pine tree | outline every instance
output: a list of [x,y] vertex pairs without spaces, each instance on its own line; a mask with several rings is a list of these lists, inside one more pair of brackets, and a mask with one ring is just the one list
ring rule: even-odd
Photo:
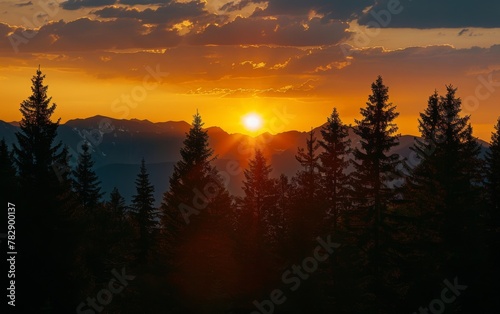
[[333,220],[332,226],[335,233],[337,231],[340,218],[340,211],[347,209],[350,193],[350,185],[346,171],[349,164],[348,156],[351,150],[348,129],[342,122],[336,108],[334,108],[332,114],[327,120],[327,124],[322,128],[321,132],[323,140],[320,141],[320,145],[324,150],[320,155],[321,164],[322,184],[324,192],[324,197],[328,203],[328,213]]
[[109,196],[109,200],[105,203],[106,215],[107,235],[109,246],[111,248],[108,260],[112,261],[112,265],[116,267],[127,264],[136,259],[136,251],[134,248],[134,240],[136,237],[134,233],[135,213],[127,206],[124,198],[115,186]]
[[320,146],[314,134],[313,129],[309,133],[309,137],[306,141],[306,149],[299,147],[295,159],[299,162],[303,169],[298,174],[298,185],[302,188],[303,196],[309,204],[317,197],[320,189],[319,183],[320,179],[320,175],[319,171],[320,167],[319,160],[320,158],[317,151]]
[[60,182],[53,168],[54,164],[66,164],[67,151],[63,150],[61,143],[54,144],[60,120],[54,122],[50,119],[56,108],[56,104],[51,104],[51,98],[47,96],[48,86],[44,85],[45,75],[38,69],[32,79],[31,95],[19,105],[22,117],[20,124],[20,131],[16,133],[17,142],[14,146],[15,163],[19,173],[19,182],[21,199],[17,205],[20,209],[17,213],[18,233],[17,242],[23,249],[24,258],[19,261],[19,268],[25,270],[19,277],[19,294],[32,296],[29,302],[22,305],[29,312],[38,312],[42,305],[49,301],[57,311],[74,310],[75,295],[70,294],[75,291],[60,289],[67,284],[72,270],[68,269],[71,264],[73,245],[66,245],[66,240],[71,239],[71,209],[64,203],[66,199],[61,193],[67,186],[67,182]]
[[500,119],[499,117],[492,133],[490,145],[489,149],[486,154],[486,167],[485,198],[484,205],[486,233],[487,237],[486,244],[488,247],[488,263],[485,269],[487,269],[483,279],[484,285],[484,291],[488,291],[484,295],[483,308],[488,309],[495,308],[499,308],[500,304],[496,291],[496,287],[500,277],[500,271],[497,266],[500,262],[500,253],[498,249],[500,246]]
[[[236,275],[224,267],[231,258],[229,254],[232,249],[229,216],[231,212],[231,199],[218,171],[212,164],[215,159],[213,151],[209,146],[207,130],[204,130],[201,116],[196,112],[191,127],[184,141],[184,145],[181,149],[181,159],[176,163],[173,174],[170,180],[170,188],[164,195],[163,202],[161,206],[162,216],[162,244],[164,248],[166,264],[171,275],[182,279],[175,282],[170,282],[170,286],[177,290],[190,285],[207,292],[205,296],[209,298],[224,298],[224,293],[218,291],[214,293],[214,282],[218,282],[221,287],[225,287],[225,282]],[[188,307],[195,308],[194,312],[207,311],[207,299],[200,299],[200,295],[188,295],[191,301]],[[182,287],[177,287],[182,280]]]
[[109,200],[106,204],[107,209],[108,207],[109,212],[113,214],[113,216],[120,220],[124,220],[126,218],[127,212],[127,207],[124,198],[116,187],[115,186],[110,194],[110,196]]
[[287,235],[286,230],[288,211],[286,207],[290,199],[287,190],[289,181],[283,176],[278,180],[270,177],[272,169],[261,151],[256,148],[254,157],[249,160],[248,168],[244,170],[243,192],[244,196],[237,201],[237,205],[236,252],[241,264],[252,269],[245,274],[250,285],[261,287],[271,283],[275,277],[275,273],[279,271],[279,266],[284,262],[283,257],[284,249],[280,245],[284,243]]
[[500,117],[495,126],[495,132],[492,133],[490,146],[486,156],[487,168],[487,184],[486,184],[491,211],[491,217],[492,221],[500,222]]
[[398,138],[396,134],[398,128],[394,121],[398,116],[395,106],[388,102],[388,89],[384,84],[380,75],[372,85],[372,93],[369,97],[366,107],[361,109],[363,119],[355,121],[357,125],[353,130],[360,138],[360,147],[354,149],[354,163],[355,170],[352,175],[354,180],[355,202],[361,209],[367,212],[367,226],[372,232],[375,248],[379,247],[381,230],[384,212],[393,196],[393,192],[389,186],[387,180],[392,177],[396,170],[399,159],[398,155],[388,154],[389,150],[398,144]]
[[395,177],[400,156],[390,153],[391,148],[398,145],[397,126],[394,121],[399,115],[396,111],[396,106],[389,102],[388,88],[384,84],[380,75],[371,87],[372,91],[365,108],[361,109],[362,120],[355,120],[356,124],[354,131],[360,138],[359,147],[354,148],[354,171],[351,176],[353,180],[353,207],[346,216],[348,227],[353,233],[358,252],[353,258],[358,261],[356,265],[359,277],[353,281],[359,280],[358,288],[362,290],[355,294],[362,294],[367,298],[355,311],[364,312],[372,312],[375,308],[388,310],[393,304],[381,298],[390,295],[386,281],[391,270],[386,269],[390,236],[388,219],[391,209],[390,203],[394,198],[395,193],[390,184]]
[[321,196],[321,181],[319,157],[318,150],[320,146],[314,134],[314,130],[310,130],[309,136],[306,140],[306,148],[299,148],[295,157],[302,167],[293,178],[294,188],[289,187],[291,196],[293,201],[290,207],[291,229],[291,240],[294,247],[290,251],[295,253],[296,257],[299,258],[305,254],[308,254],[311,244],[318,235],[318,231],[322,226],[325,214],[324,209],[324,202]]
[[90,211],[95,210],[100,203],[101,197],[104,195],[101,191],[100,182],[93,168],[94,164],[90,149],[90,145],[87,141],[82,146],[82,152],[79,154],[77,167],[73,172],[74,179],[73,182],[73,186],[78,200],[85,211]]
[[360,138],[360,148],[354,148],[354,155],[355,159],[354,163],[355,171],[353,174],[356,192],[359,197],[355,200],[370,211],[376,230],[381,222],[383,211],[391,197],[391,191],[387,184],[387,180],[392,174],[397,172],[396,169],[399,159],[398,155],[388,155],[389,150],[398,144],[398,138],[396,134],[398,127],[393,121],[400,114],[395,111],[397,107],[388,102],[389,97],[388,92],[388,88],[384,85],[381,76],[372,84],[372,93],[369,97],[366,108],[361,108],[362,120],[355,120],[356,124],[354,131]]
[[161,218],[163,238],[168,258],[172,259],[187,233],[191,233],[197,228],[190,225],[195,223],[207,224],[208,219],[212,221],[212,227],[228,228],[231,224],[227,221],[231,210],[231,199],[216,168],[212,164],[216,157],[213,154],[213,150],[209,147],[207,130],[202,129],[204,124],[198,111],[193,117],[192,126],[187,134],[180,152],[182,158],[176,164],[169,182],[170,188],[164,195],[161,207],[162,216]]
[[43,81],[45,77],[39,69],[36,74],[32,79],[32,95],[26,100],[22,101],[20,110],[23,117],[20,123],[20,127],[21,131],[16,134],[18,145],[14,145],[15,160],[18,168],[21,181],[21,186],[23,194],[32,192],[34,187],[41,188],[50,180],[54,180],[54,175],[51,167],[53,163],[59,161],[62,156],[60,151],[62,144],[53,144],[56,136],[60,118],[57,122],[51,122],[51,117],[56,107],[55,103],[50,106],[51,98],[47,96],[48,86],[43,85]]
[[[472,134],[472,128],[469,122],[470,116],[461,116],[461,99],[456,97],[456,88],[446,85],[446,94],[440,97],[436,91],[429,97],[427,109],[420,114],[419,127],[422,139],[416,139],[413,150],[416,154],[418,164],[407,167],[410,173],[406,180],[404,191],[404,198],[408,202],[402,215],[408,218],[404,224],[406,237],[412,241],[406,245],[409,250],[406,258],[407,268],[419,269],[418,274],[426,273],[426,276],[407,274],[415,295],[424,293],[444,276],[456,276],[460,273],[463,280],[473,281],[467,274],[473,273],[471,266],[476,265],[481,247],[477,238],[477,230],[479,214],[478,207],[479,186],[481,179],[480,170],[482,166],[479,157],[479,146]],[[468,270],[459,265],[467,265]]]
[[133,197],[132,202],[133,217],[138,229],[138,260],[142,263],[148,260],[151,255],[157,234],[157,213],[154,204],[154,187],[150,182],[144,159],[142,159],[141,164],[140,171],[135,182],[136,184],[136,193]]
[[[451,86],[446,86],[447,92],[445,96],[438,96],[436,91],[429,99],[428,106],[419,121],[419,127],[423,140],[416,140],[414,148],[420,163],[411,170],[411,175],[407,180],[408,189],[407,198],[415,202],[416,206],[430,215],[449,217],[444,220],[436,217],[436,223],[440,221],[451,227],[448,219],[455,221],[459,224],[463,224],[467,219],[473,219],[474,213],[469,209],[477,200],[477,191],[481,177],[480,173],[481,165],[479,158],[480,147],[472,134],[472,128],[469,122],[470,116],[461,117],[461,100],[455,96],[457,90]],[[450,228],[450,237],[454,237]],[[440,229],[445,226],[440,227],[436,225],[435,228]]]
[[248,227],[251,227],[251,233],[258,244],[263,245],[266,240],[269,241],[268,226],[266,222],[273,209],[274,204],[273,200],[275,196],[273,192],[273,181],[270,176],[272,169],[268,163],[260,150],[256,150],[254,158],[249,161],[248,169],[244,170],[245,179],[243,183],[243,190],[245,195],[242,202],[243,203],[242,210],[249,219],[249,223]]
[[81,260],[81,270],[82,276],[87,276],[82,279],[88,283],[85,289],[91,291],[104,284],[108,279],[107,278],[111,269],[116,266],[115,257],[111,255],[116,240],[113,236],[112,230],[114,227],[112,218],[107,212],[104,205],[101,200],[104,193],[101,190],[101,183],[94,170],[94,162],[92,158],[91,145],[86,140],[81,147],[81,151],[78,156],[78,161],[76,167],[72,172],[72,187],[77,205],[79,218],[80,222],[88,227],[81,231],[80,237],[81,241],[79,248],[78,255]]

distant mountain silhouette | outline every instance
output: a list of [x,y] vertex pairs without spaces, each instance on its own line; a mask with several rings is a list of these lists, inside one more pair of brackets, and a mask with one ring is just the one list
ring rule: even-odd
[[[70,120],[59,127],[57,140],[60,140],[69,147],[73,156],[71,163],[75,163],[79,145],[86,138],[92,145],[96,171],[102,182],[103,189],[107,194],[116,186],[129,202],[135,191],[134,181],[138,172],[141,159],[145,158],[152,183],[155,187],[156,206],[160,204],[163,193],[167,190],[174,165],[180,158],[179,152],[186,134],[191,125],[183,121],[173,121],[154,123],[147,120],[121,120],[100,116],[95,116],[90,118]],[[273,171],[271,175],[277,177],[282,173],[290,177],[299,170],[299,164],[295,159],[297,148],[304,147],[309,132],[289,131],[273,135],[267,133],[254,137],[242,134],[230,134],[218,127],[207,128],[210,138],[210,144],[217,156],[216,165],[228,181],[229,191],[235,195],[242,195],[241,184],[243,177],[242,169],[246,168],[255,148],[261,149],[263,153],[272,163]],[[0,139],[4,138],[9,146],[16,142],[15,134],[19,129],[17,122],[5,122],[0,120]],[[410,155],[415,136],[402,135],[398,146],[391,151],[407,158]],[[353,146],[359,145],[359,141],[351,129],[349,133]],[[320,126],[314,129],[317,140],[321,139]],[[479,140],[484,150],[488,147],[488,143]]]

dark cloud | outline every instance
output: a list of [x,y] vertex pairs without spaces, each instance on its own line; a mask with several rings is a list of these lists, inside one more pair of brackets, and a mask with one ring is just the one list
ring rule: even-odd
[[32,1],[29,1],[27,2],[15,4],[15,6],[22,7],[28,6],[32,6],[33,5]]
[[67,1],[62,3],[61,6],[63,9],[70,10],[76,10],[81,8],[90,7],[97,7],[114,4],[118,2],[118,0],[69,0]]
[[234,21],[220,26],[212,25],[208,26],[204,31],[190,36],[189,42],[193,44],[246,45],[256,45],[265,44],[289,46],[308,46],[327,45],[337,43],[348,36],[347,30],[348,24],[336,21],[323,22],[318,18],[314,18],[308,21],[298,18],[282,17],[270,19],[271,18],[244,18],[238,17]]
[[144,23],[152,23],[156,24],[159,23],[174,24],[187,19],[195,19],[209,14],[205,9],[204,3],[202,3],[195,1],[191,1],[193,2],[181,3],[174,2],[155,9],[150,9],[150,8],[140,11],[134,8],[130,9],[121,7],[108,7],[92,12],[96,15],[102,18],[131,18],[140,20]]
[[163,4],[168,4],[174,0],[69,0],[61,4],[63,9],[70,10],[76,10],[82,8],[87,8],[100,7],[108,5],[119,4],[134,5]]
[[181,41],[181,37],[174,31],[167,30],[161,26],[148,27],[136,20],[128,19],[120,19],[112,21],[97,21],[84,18],[69,22],[62,21],[47,24],[43,26],[37,31],[20,28],[15,29],[9,36],[11,42],[17,43],[17,48],[22,52],[45,52],[86,51],[94,51],[112,49],[129,49],[133,48],[142,49],[148,49],[169,47],[177,45]]
[[[359,0],[355,1],[335,0],[269,0],[267,8],[263,10],[256,11],[255,15],[262,16],[287,15],[292,15],[296,16],[303,15],[307,15],[312,10],[323,15],[326,20],[337,19],[345,21],[350,20],[361,14],[363,10],[369,6],[374,4],[375,0]],[[260,2],[256,0],[255,2]]]
[[7,38],[7,36],[12,30],[12,29],[9,25],[0,22],[0,38]]
[[133,5],[138,5],[157,4],[168,4],[173,2],[173,0],[120,0],[118,1],[122,4]]
[[[483,27],[487,28],[500,27],[500,1],[484,0],[478,0],[474,1],[468,0],[381,0],[359,19],[359,23],[363,25],[394,28],[417,28],[421,29],[434,28],[452,28]],[[389,14],[388,7],[395,6],[399,3],[400,12],[395,14]]]

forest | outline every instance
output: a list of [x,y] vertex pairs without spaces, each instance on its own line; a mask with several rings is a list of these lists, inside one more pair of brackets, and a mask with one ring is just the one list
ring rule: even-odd
[[305,147],[297,149],[296,160],[302,168],[292,177],[270,175],[273,166],[261,151],[256,150],[244,171],[243,196],[231,195],[227,189],[227,180],[213,164],[216,158],[200,113],[195,113],[175,167],[160,207],[154,207],[153,190],[144,158],[134,183],[136,193],[129,205],[117,189],[105,197],[94,169],[91,143],[86,143],[79,152],[77,167],[69,167],[69,149],[55,140],[60,121],[40,68],[32,79],[31,95],[19,105],[22,117],[16,143],[11,147],[0,141],[0,194],[2,204],[15,204],[16,226],[16,307],[8,309],[26,313],[252,313],[364,313],[499,313],[500,304],[500,117],[494,128],[487,154],[482,154],[467,114],[463,114],[457,88],[448,84],[443,94],[435,91],[422,101],[422,111],[417,122],[420,133],[412,148],[416,158],[410,161],[388,151],[398,144],[397,107],[389,101],[389,90],[380,75],[371,85],[371,93],[360,110],[361,117],[351,128],[361,141],[353,144],[348,138],[349,126],[343,123],[339,110],[333,108],[320,133],[310,132]]

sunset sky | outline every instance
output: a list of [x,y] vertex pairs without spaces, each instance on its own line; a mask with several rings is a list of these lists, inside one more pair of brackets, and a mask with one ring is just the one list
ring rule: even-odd
[[20,121],[19,103],[30,95],[30,79],[40,64],[49,86],[49,94],[58,107],[55,116],[66,120],[101,115],[125,119],[147,119],[154,122],[191,119],[192,114],[199,110],[207,126],[219,126],[229,132],[252,133],[241,124],[245,116],[252,113],[262,116],[263,127],[256,132],[306,131],[325,122],[333,107],[337,107],[345,124],[354,123],[370,92],[370,85],[380,73],[389,87],[390,101],[397,105],[401,115],[397,120],[402,134],[418,134],[417,119],[434,90],[444,94],[446,83],[458,87],[458,94],[464,102],[464,111],[471,116],[476,136],[488,141],[500,111],[500,1],[471,0],[234,0],[0,0],[0,82],[2,98],[0,120]]

